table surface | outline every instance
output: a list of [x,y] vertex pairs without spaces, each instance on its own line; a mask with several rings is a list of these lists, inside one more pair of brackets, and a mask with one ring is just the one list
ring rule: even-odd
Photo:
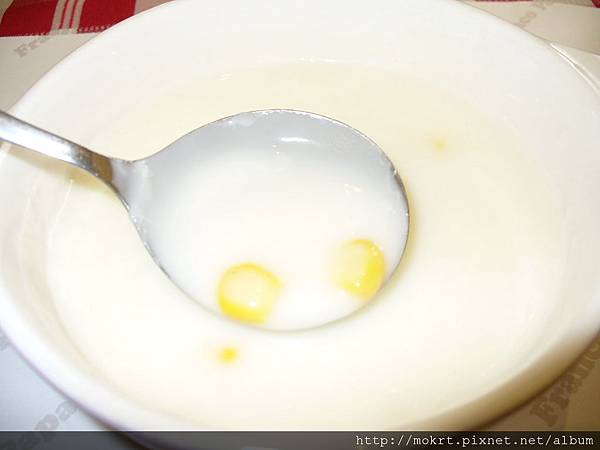
[[[542,394],[512,413],[487,427],[492,430],[600,430],[600,339],[598,339],[577,363],[552,386]],[[0,330],[0,430],[31,430],[42,424],[51,425],[58,430],[104,430],[104,425],[87,415],[63,395],[56,391],[26,364]],[[600,89],[600,57],[576,49],[583,49],[600,54],[600,10],[578,6],[550,3],[533,4],[529,3],[496,3],[488,2],[477,6],[540,36],[568,45],[557,47],[587,71]],[[95,34],[69,34],[65,35],[12,37],[0,38],[0,109],[8,109],[45,73],[65,56],[92,38]],[[118,441],[118,447],[130,448],[128,442]]]

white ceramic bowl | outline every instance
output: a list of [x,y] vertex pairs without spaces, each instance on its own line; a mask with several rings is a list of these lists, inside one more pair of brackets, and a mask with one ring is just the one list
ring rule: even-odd
[[[295,61],[333,61],[378,64],[414,76],[477,103],[479,107],[517,135],[526,146],[538,152],[539,160],[566,198],[562,213],[570,235],[567,270],[562,281],[562,303],[547,320],[546,335],[527,363],[521,362],[503,385],[486,396],[448,411],[431,411],[431,415],[417,422],[398,421],[398,428],[468,428],[494,418],[534,394],[556,377],[589,343],[600,323],[600,101],[583,77],[545,43],[478,10],[447,0],[328,0],[227,2],[210,0],[178,0],[129,19],[97,37],[69,56],[35,85],[11,112],[32,122],[83,144],[93,141],[111,123],[137,103],[161,96],[178,87],[190,86],[194,79],[246,65]],[[70,342],[55,314],[45,275],[45,235],[49,221],[64,195],[63,167],[34,155],[7,151],[6,145],[0,152],[0,324],[19,350],[43,376],[97,417],[122,430],[190,429],[197,426],[146,408],[125,397],[99,376]],[[155,151],[168,142],[152,142],[142,136],[142,149]],[[24,234],[20,225],[27,215],[28,225]],[[111,154],[109,149],[96,149]]]

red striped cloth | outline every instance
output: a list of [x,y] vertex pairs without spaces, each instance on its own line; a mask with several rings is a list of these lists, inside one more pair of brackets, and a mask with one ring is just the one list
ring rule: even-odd
[[44,35],[54,32],[75,33],[99,32],[133,15],[169,0],[20,0],[4,1],[0,0],[0,36]]
[[[76,33],[99,32],[133,15],[169,0],[0,0],[0,36],[42,35],[52,33]],[[572,0],[564,3],[577,4],[600,7],[600,0]],[[491,0],[495,1],[518,1],[516,0]]]

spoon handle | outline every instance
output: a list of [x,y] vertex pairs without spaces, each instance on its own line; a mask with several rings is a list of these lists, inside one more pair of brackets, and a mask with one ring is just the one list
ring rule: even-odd
[[4,141],[32,150],[50,157],[64,161],[87,171],[106,182],[107,184],[112,185],[113,171],[110,158],[103,156],[81,146],[21,120],[5,112],[0,110],[0,140]]

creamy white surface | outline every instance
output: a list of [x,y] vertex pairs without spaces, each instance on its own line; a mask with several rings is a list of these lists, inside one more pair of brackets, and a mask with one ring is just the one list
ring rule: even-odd
[[[178,291],[149,258],[120,204],[96,182],[85,177],[74,182],[52,236],[48,264],[55,305],[68,332],[86,357],[119,388],[148,406],[192,419],[203,425],[230,428],[391,428],[470,401],[502,382],[526,360],[559,298],[563,240],[556,197],[547,180],[516,141],[471,107],[443,93],[379,69],[313,64],[228,73],[144,105],[121,118],[95,142],[94,148],[111,147],[120,157],[135,158],[154,152],[195,126],[239,111],[279,107],[306,110],[337,118],[363,131],[383,147],[401,173],[411,200],[411,232],[407,251],[399,269],[379,298],[366,309],[336,324],[305,332],[276,333],[251,329],[212,315]],[[223,365],[216,356],[225,345],[239,349],[238,360]]]

